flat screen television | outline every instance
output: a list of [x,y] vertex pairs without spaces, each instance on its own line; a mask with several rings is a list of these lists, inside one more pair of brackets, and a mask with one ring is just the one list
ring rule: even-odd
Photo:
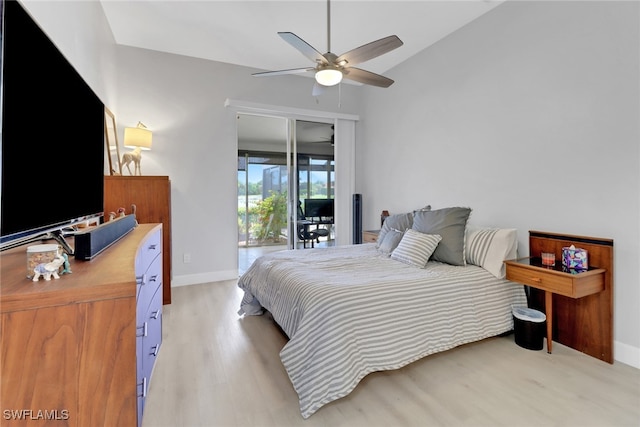
[[305,217],[312,218],[329,218],[334,216],[334,199],[305,199],[304,205],[304,209]]
[[17,0],[0,0],[0,38],[2,43],[1,70],[1,164],[0,251],[40,236],[59,237],[64,229],[82,221],[103,216],[105,125],[104,104]]

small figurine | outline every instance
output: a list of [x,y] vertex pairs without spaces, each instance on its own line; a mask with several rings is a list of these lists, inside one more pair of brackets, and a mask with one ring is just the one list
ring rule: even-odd
[[127,214],[125,214],[125,209],[123,207],[119,207],[121,208],[118,208],[117,212],[119,217],[123,217]]
[[114,212],[110,212],[109,215],[109,221],[113,221],[115,219],[116,215],[116,213]]
[[[141,147],[137,147],[130,152],[122,154],[122,165],[127,167],[130,175],[141,175],[140,163],[141,161]],[[134,172],[131,171],[130,165],[133,161],[134,167]]]
[[61,272],[59,274],[63,275],[64,274],[71,274],[72,272],[70,266],[69,258],[67,254],[68,253],[63,252],[62,255],[62,256],[64,260],[62,268],[63,266],[63,268]]
[[63,255],[57,254],[54,259],[54,260],[48,263],[40,263],[34,267],[34,276],[32,281],[36,282],[39,280],[40,276],[44,276],[45,281],[50,281],[52,276],[56,279],[59,279],[58,271],[60,267],[64,264],[64,260]]
[[[137,208],[136,204],[132,204],[131,207],[131,213],[134,217],[134,219],[136,214]],[[135,223],[136,228],[138,226],[138,222],[136,218]]]

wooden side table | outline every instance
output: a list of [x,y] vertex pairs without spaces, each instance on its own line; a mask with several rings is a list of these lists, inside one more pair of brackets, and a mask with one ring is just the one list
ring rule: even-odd
[[606,269],[600,268],[591,268],[586,271],[578,272],[564,272],[560,261],[556,261],[556,266],[543,266],[540,258],[530,257],[505,261],[506,267],[506,279],[545,291],[545,310],[547,326],[547,352],[552,353],[553,329],[553,293],[576,299],[603,291],[605,287],[605,275]]
[[362,239],[364,243],[373,243],[377,242],[378,237],[379,233],[380,230],[367,230],[362,232]]

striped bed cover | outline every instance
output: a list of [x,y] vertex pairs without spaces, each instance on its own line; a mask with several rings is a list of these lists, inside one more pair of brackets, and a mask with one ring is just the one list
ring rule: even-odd
[[397,369],[428,355],[510,331],[513,327],[512,306],[528,306],[523,286],[494,276],[480,267],[469,265],[462,267],[430,261],[425,269],[408,266],[378,253],[373,243],[306,250],[291,250],[271,253],[258,258],[239,280],[238,285],[244,292],[239,315],[260,315],[267,309],[289,338],[279,355],[297,393],[302,417],[306,419],[327,403],[348,395],[365,376],[371,372]]

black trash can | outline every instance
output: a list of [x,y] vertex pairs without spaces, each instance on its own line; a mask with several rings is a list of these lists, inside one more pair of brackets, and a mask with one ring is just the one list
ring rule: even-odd
[[546,325],[546,315],[538,310],[524,307],[514,307],[512,310],[514,325],[515,342],[521,347],[532,350],[541,350],[543,347]]

